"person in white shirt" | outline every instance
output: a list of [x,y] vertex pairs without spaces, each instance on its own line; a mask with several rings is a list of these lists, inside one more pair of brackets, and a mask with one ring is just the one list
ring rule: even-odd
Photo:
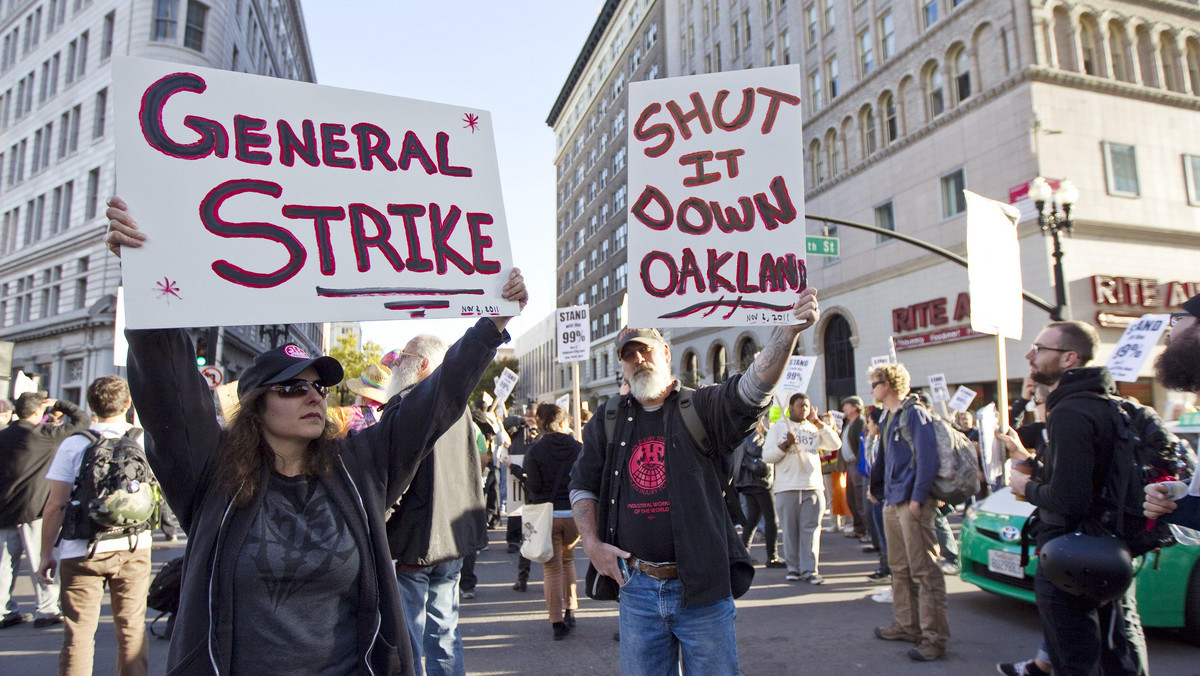
[[822,450],[828,451],[840,449],[842,441],[836,429],[819,419],[807,395],[798,392],[790,398],[788,415],[778,421],[770,428],[763,446],[763,460],[774,465],[774,490],[779,521],[784,543],[784,556],[787,567],[786,581],[805,581],[816,586],[825,581],[819,573],[819,559],[821,520],[826,507],[820,455]]
[[[148,670],[148,655],[145,634],[145,616],[151,573],[152,532],[148,529],[136,536],[99,540],[89,557],[90,544],[87,540],[63,539],[55,556],[54,545],[59,536],[67,506],[86,450],[90,445],[89,439],[81,434],[67,438],[62,442],[46,475],[53,485],[45,507],[41,561],[38,576],[48,581],[57,574],[61,588],[61,602],[66,624],[58,672],[64,676],[91,675],[93,670],[94,638],[102,605],[106,580],[110,592],[114,628],[117,640],[117,676],[144,676]],[[94,434],[118,438],[131,430],[125,416],[132,404],[128,384],[122,377],[101,376],[92,382],[87,391],[87,403],[97,420],[89,427]]]

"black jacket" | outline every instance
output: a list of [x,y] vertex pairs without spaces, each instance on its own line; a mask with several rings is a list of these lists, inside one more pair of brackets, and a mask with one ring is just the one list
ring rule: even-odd
[[570,471],[582,449],[582,444],[569,434],[561,433],[550,433],[543,436],[525,451],[523,468],[525,473],[524,482],[527,503],[541,503],[553,501],[555,510],[570,510]]
[[[479,451],[475,441],[470,414],[465,409],[451,427],[432,444],[432,451],[421,463],[410,485],[387,522],[387,536],[392,557],[399,564],[416,567],[432,566],[462,557],[466,554],[477,551],[486,544],[486,516]],[[410,390],[390,401],[383,414],[412,394]]]
[[88,428],[89,420],[84,410],[69,401],[61,400],[55,405],[67,418],[60,424],[35,425],[23,420],[16,420],[0,431],[0,528],[10,528],[39,519],[50,491],[50,481],[45,476],[61,442],[73,434],[84,431]]
[[[755,570],[728,513],[714,462],[718,453],[730,454],[740,441],[745,438],[765,409],[751,406],[738,395],[739,374],[718,385],[698,388],[692,401],[708,433],[712,450],[707,457],[690,437],[677,405],[678,389],[672,392],[664,405],[664,437],[668,440],[667,487],[671,507],[670,522],[676,553],[679,578],[683,585],[683,607],[699,606],[732,596],[740,597],[750,588]],[[583,450],[571,473],[571,490],[585,490],[597,496],[597,535],[602,542],[616,544],[619,509],[609,509],[621,499],[619,471],[628,471],[633,435],[642,408],[630,394],[606,400],[584,429]],[[620,406],[614,439],[605,439],[604,414],[609,406]]]
[[1040,524],[1035,533],[1038,546],[1060,535],[1073,532],[1083,520],[1099,513],[1098,496],[1102,489],[1112,461],[1116,431],[1116,420],[1111,406],[1107,401],[1088,396],[1083,393],[1108,394],[1115,390],[1110,372],[1104,366],[1069,370],[1062,375],[1057,386],[1047,399],[1048,444],[1026,488],[1026,499],[1038,508]]
[[[192,342],[183,330],[128,330],[130,387],[147,433],[147,454],[168,502],[189,535],[183,568],[181,596],[167,661],[167,675],[229,674],[234,605],[232,580],[235,561],[257,510],[261,509],[266,490],[260,489],[248,507],[233,507],[230,491],[216,482],[218,453],[223,437],[208,386],[195,367]],[[398,501],[435,439],[465,411],[467,398],[507,334],[498,332],[491,321],[483,318],[446,352],[445,368],[438,368],[375,425],[339,441],[340,453],[333,472],[321,480],[331,500],[343,515],[359,549],[361,562],[357,623],[361,674],[404,675],[414,674],[412,652],[386,536],[384,513]],[[265,489],[270,479],[266,470],[259,485]]]

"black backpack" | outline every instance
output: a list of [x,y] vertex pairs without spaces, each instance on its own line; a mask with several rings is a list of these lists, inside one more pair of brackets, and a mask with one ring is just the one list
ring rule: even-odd
[[1162,481],[1188,480],[1194,471],[1195,460],[1177,436],[1168,430],[1154,409],[1126,399],[1092,393],[1082,393],[1074,396],[1086,396],[1108,402],[1112,408],[1116,434],[1112,462],[1092,517],[1082,528],[1086,533],[1089,527],[1098,527],[1101,531],[1115,535],[1127,545],[1134,557],[1176,543],[1168,524],[1160,520],[1146,519],[1143,513],[1144,491],[1146,485]]
[[139,533],[150,529],[157,520],[159,506],[157,482],[142,447],[138,442],[143,430],[134,427],[121,437],[99,435],[90,430],[77,433],[88,439],[89,445],[83,454],[80,466],[65,513],[60,538],[66,540],[84,540],[89,542],[91,555],[98,541],[128,537],[132,548]]
[[153,620],[150,626],[150,631],[156,636],[164,639],[169,638],[172,624],[170,617],[168,621],[168,630],[161,635],[154,631],[154,624],[164,616],[172,616],[178,611],[180,596],[184,557],[181,556],[164,564],[152,580],[148,590],[147,603],[148,608],[159,611],[159,615]]

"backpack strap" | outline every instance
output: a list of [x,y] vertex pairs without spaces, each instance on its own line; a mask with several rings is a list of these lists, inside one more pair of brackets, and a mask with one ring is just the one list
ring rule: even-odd
[[681,387],[678,400],[679,409],[688,434],[706,456],[711,453],[712,445],[705,427],[694,405],[694,397],[696,390],[686,387]]

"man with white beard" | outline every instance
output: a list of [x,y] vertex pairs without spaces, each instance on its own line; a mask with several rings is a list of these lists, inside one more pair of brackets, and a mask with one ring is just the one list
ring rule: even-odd
[[605,402],[584,430],[584,448],[572,471],[570,488],[574,515],[592,569],[588,570],[587,591],[591,598],[616,599],[619,585],[621,670],[624,675],[677,673],[681,660],[683,674],[738,675],[733,599],[747,592],[755,571],[728,515],[723,495],[727,475],[721,466],[765,411],[802,331],[820,318],[815,289],[801,290],[792,309],[794,325],[778,326],[749,369],[721,383],[687,391],[670,373],[671,350],[656,329],[624,328],[617,337],[617,353],[631,393]]
[[[410,485],[388,519],[386,527],[391,553],[395,561],[402,606],[407,620],[417,675],[465,675],[462,640],[458,629],[459,581],[464,556],[486,545],[486,512],[482,489],[480,460],[470,413],[464,408],[462,416],[434,443],[434,449],[419,466]],[[415,385],[428,376],[441,364],[447,348],[444,342],[432,335],[418,335],[408,342],[392,365],[393,375],[387,390],[388,407],[395,406]]]

